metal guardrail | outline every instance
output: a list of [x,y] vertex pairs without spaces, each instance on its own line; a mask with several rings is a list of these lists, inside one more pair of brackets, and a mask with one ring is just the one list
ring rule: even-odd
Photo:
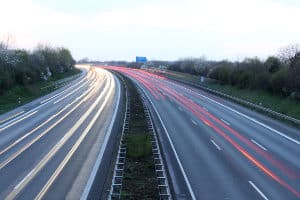
[[[160,149],[158,143],[158,139],[154,128],[152,119],[148,107],[146,103],[146,99],[143,93],[138,89],[139,93],[141,96],[148,128],[151,137],[152,149],[152,154],[155,166],[155,171],[157,179],[159,194],[161,200],[172,200],[168,182],[166,173]],[[125,165],[126,157],[126,146],[124,142],[124,136],[128,133],[129,129],[130,111],[130,96],[127,89],[126,84],[124,84],[126,91],[126,101],[125,114],[122,132],[115,166],[114,170],[113,177],[108,199],[111,200],[117,200],[121,199],[122,185]]]
[[149,109],[146,102],[147,102],[146,98],[143,92],[138,88],[139,92],[141,96],[145,113],[146,121],[147,121],[148,129],[150,133],[152,145],[152,155],[154,160],[156,177],[157,177],[158,186],[159,194],[161,200],[170,200],[172,199],[171,195],[168,181],[164,163],[161,153],[158,141],[158,139],[153,123]]
[[[129,131],[130,110],[130,100],[126,84],[124,84],[124,85],[126,92],[126,102],[125,113],[122,130],[117,156],[115,165],[114,170],[111,186],[108,199],[112,200],[116,200],[121,199],[121,195],[123,178],[124,171],[125,167],[126,155],[126,146],[124,142],[124,137]],[[123,78],[122,81],[124,82]]]
[[39,89],[43,90],[50,87],[54,87],[57,88],[62,87],[66,85],[70,82],[78,78],[82,75],[83,72],[81,72],[77,74],[70,77],[65,78],[60,80],[58,80],[51,84],[41,88]]
[[294,123],[300,125],[300,120],[283,114],[272,110],[268,108],[255,104],[239,98],[232,96],[226,94],[212,89],[206,87],[199,84],[194,83],[189,81],[179,79],[172,77],[167,76],[167,78],[168,78],[175,81],[180,82],[197,87],[201,89],[211,93],[234,101],[240,104],[248,106],[264,112],[269,114],[277,118],[283,119]]

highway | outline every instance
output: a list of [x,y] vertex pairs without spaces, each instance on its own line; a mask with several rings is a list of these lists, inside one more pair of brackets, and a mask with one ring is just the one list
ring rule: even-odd
[[119,120],[119,112],[121,93],[121,85],[114,75],[102,69],[84,67],[82,76],[60,89],[46,96],[42,97],[7,114],[0,116],[0,199],[85,199],[88,195],[90,191],[98,169],[102,161],[106,155],[105,152],[108,146],[115,122]]
[[[192,87],[187,86],[141,70],[113,67],[109,67],[131,78],[145,93],[151,107],[157,118],[156,122],[162,124],[158,127],[162,130],[160,138],[163,138],[162,145],[167,143],[175,161],[182,178],[176,178],[176,174],[171,175],[173,180],[178,186],[174,190],[174,197],[180,199],[234,199],[238,200],[245,199],[251,200],[255,199],[270,200],[300,199],[300,130],[228,101]],[[172,163],[167,163],[172,174],[174,172]]]

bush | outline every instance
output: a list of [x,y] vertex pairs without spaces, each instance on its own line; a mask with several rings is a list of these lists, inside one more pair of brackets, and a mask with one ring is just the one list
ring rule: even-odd
[[255,76],[254,82],[251,85],[251,87],[255,89],[270,90],[271,86],[271,79],[270,81],[271,77],[270,74],[266,73],[267,72],[263,72],[258,74]]
[[273,73],[277,72],[278,71],[279,71],[282,66],[281,62],[280,62],[279,58],[272,56],[270,57],[266,60],[264,64],[268,71],[268,72]]
[[22,85],[26,85],[35,83],[43,80],[50,76],[57,76],[58,74],[66,72],[72,70],[75,63],[69,50],[65,48],[54,48],[47,46],[43,46],[39,45],[33,52],[29,52],[25,50],[16,49],[14,50],[10,49],[0,48],[0,93],[1,93],[17,84]]
[[287,82],[288,72],[286,68],[282,68],[282,69],[272,75],[271,80],[271,87],[273,92],[279,94],[284,95],[288,95],[287,86]]
[[231,67],[225,63],[221,63],[223,64],[220,64],[220,66],[215,67],[210,74],[210,78],[211,78],[221,81],[221,83],[226,84],[230,83],[230,79],[232,71],[232,67]]

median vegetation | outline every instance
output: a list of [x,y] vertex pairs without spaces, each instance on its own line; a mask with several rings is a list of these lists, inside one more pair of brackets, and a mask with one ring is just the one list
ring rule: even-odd
[[125,78],[127,86],[130,96],[130,114],[129,133],[125,135],[125,140],[127,151],[124,176],[123,183],[122,194],[122,199],[159,199],[157,181],[155,172],[154,161],[152,155],[152,151],[151,139],[148,128],[145,116],[143,104],[140,96],[136,88],[131,81],[127,78]]
[[27,102],[37,97],[48,93],[57,88],[60,84],[55,84],[56,81],[63,78],[79,73],[80,71],[74,67],[75,62],[69,50],[65,48],[52,48],[54,47],[40,45],[31,51],[20,49],[12,49],[0,42],[0,114],[19,105]]

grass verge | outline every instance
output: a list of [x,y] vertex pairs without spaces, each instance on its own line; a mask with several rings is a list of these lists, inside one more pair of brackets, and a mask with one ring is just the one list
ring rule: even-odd
[[50,78],[49,80],[39,83],[30,85],[18,85],[6,91],[1,95],[0,96],[0,114],[4,113],[17,107],[25,104],[41,96],[43,96],[49,93],[54,91],[63,85],[61,84],[56,84],[58,81],[63,79],[77,74],[81,71],[77,69],[61,74],[60,74],[54,78]]
[[[268,92],[259,90],[243,89],[238,88],[230,85],[223,85],[213,81],[207,81],[201,85],[214,90],[233,96],[270,109],[277,112],[284,114],[297,119],[300,119],[300,103],[295,100],[290,99],[290,98],[272,94]],[[201,82],[199,76],[183,73],[171,71],[167,71],[166,73],[159,73],[164,76],[181,80],[192,82],[198,84]]]
[[155,171],[154,163],[151,150],[152,150],[151,140],[146,121],[143,105],[139,94],[137,90],[129,78],[125,78],[130,96],[130,108],[131,112],[130,114],[129,133],[125,135],[125,140],[127,151],[122,191],[121,195],[121,199],[159,199],[157,183]]

